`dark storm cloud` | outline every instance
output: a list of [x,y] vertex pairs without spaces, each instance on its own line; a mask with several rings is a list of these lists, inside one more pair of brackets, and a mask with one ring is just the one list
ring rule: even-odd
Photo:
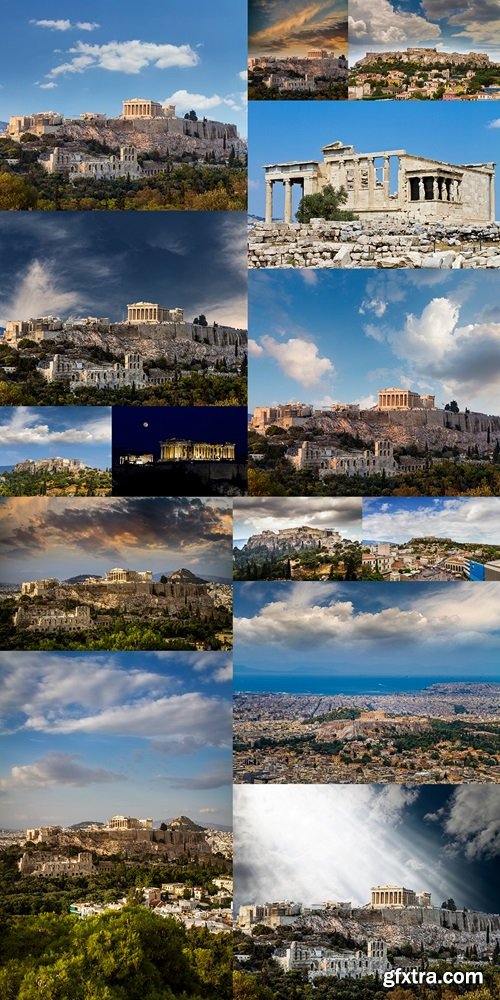
[[0,548],[7,556],[41,553],[56,545],[79,548],[88,548],[95,554],[117,553],[124,549],[139,548],[143,550],[190,548],[230,545],[231,539],[229,513],[231,508],[225,503],[216,505],[197,498],[124,498],[86,499],[81,502],[46,499],[32,503],[28,500],[17,498],[15,503],[3,502],[4,519],[0,530]]

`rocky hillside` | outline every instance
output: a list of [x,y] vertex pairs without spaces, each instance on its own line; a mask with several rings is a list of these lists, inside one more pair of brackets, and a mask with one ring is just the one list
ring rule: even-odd
[[76,121],[66,122],[61,129],[61,136],[73,141],[74,149],[81,149],[86,142],[96,141],[114,148],[131,144],[138,152],[143,154],[155,151],[164,156],[168,154],[178,159],[185,153],[195,154],[202,158],[208,153],[214,153],[218,159],[229,157],[232,143],[239,141],[236,125],[205,120],[193,121],[181,118],[133,121],[116,118],[103,121],[95,121],[83,123]]
[[417,948],[435,949],[454,946],[458,951],[474,945],[485,947],[488,927],[491,933],[500,934],[500,915],[461,911],[454,912],[439,908],[414,908],[397,910],[390,908],[375,910],[368,908],[354,908],[349,916],[326,915],[307,915],[297,919],[297,926],[308,927],[317,932],[328,933],[339,932],[360,942],[379,937],[385,941],[389,949],[400,947],[409,942]]
[[318,444],[327,443],[326,439],[347,434],[359,439],[368,446],[376,439],[389,439],[396,449],[415,445],[423,452],[427,447],[430,451],[456,447],[464,451],[477,445],[480,452],[488,450],[488,430],[490,435],[490,446],[494,446],[496,438],[500,436],[500,416],[472,412],[455,414],[441,409],[423,410],[395,411],[362,410],[358,417],[344,413],[322,413],[304,421],[303,430],[321,432],[313,438]]
[[[171,324],[133,326],[126,324],[113,324],[103,332],[98,328],[75,328],[64,332],[64,341],[78,348],[87,349],[93,347],[103,348],[118,356],[131,351],[137,351],[147,360],[153,360],[163,356],[172,364],[176,359],[180,364],[194,360],[205,360],[211,363],[224,358],[230,364],[242,359],[246,352],[247,335],[245,331],[223,326],[202,328],[191,324]],[[57,349],[57,338],[53,344]]]

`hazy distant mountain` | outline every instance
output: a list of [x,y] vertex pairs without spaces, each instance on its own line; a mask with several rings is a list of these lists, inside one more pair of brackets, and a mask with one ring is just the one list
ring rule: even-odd
[[103,822],[94,820],[86,820],[88,821],[83,821],[74,824],[68,827],[69,830],[78,831],[82,830],[89,826],[102,826],[106,825]]
[[89,578],[89,574],[81,574],[66,579],[62,582],[67,584],[74,585],[86,582]]

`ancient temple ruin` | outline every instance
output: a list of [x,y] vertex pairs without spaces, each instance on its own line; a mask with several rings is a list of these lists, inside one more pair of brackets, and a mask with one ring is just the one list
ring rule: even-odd
[[[273,220],[273,191],[276,184],[284,184],[284,223],[293,222],[292,201],[292,187],[298,185],[302,196],[320,192],[328,184],[337,190],[344,187],[348,195],[344,208],[354,212],[361,219],[372,220],[398,218],[409,221],[434,222],[461,225],[495,222],[494,190],[495,166],[494,162],[456,165],[410,154],[403,150],[393,150],[358,154],[354,146],[337,141],[322,147],[323,159],[265,165],[266,199],[265,221],[270,224]],[[397,190],[391,190],[391,179],[397,171]]]

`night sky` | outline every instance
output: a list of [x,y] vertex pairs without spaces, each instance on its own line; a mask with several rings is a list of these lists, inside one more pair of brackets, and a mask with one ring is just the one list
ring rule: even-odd
[[244,407],[114,407],[112,416],[113,438],[113,455],[116,459],[120,454],[129,452],[142,454],[152,452],[157,459],[160,453],[159,442],[171,437],[179,437],[199,442],[218,443],[236,443],[236,459],[244,461],[247,445],[247,414]]

